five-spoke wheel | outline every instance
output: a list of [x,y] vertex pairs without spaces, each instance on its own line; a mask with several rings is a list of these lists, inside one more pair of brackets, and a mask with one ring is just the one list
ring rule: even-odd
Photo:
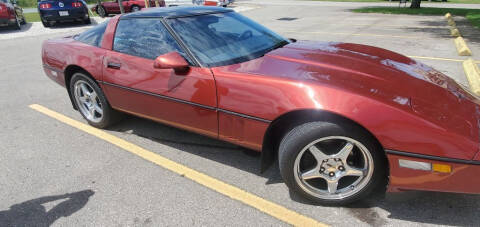
[[121,119],[122,114],[117,111],[112,109],[101,89],[95,81],[85,72],[77,72],[72,75],[69,87],[70,94],[74,101],[77,108],[81,114],[87,121],[91,125],[99,128],[103,128],[107,127]]
[[334,136],[319,139],[307,145],[296,158],[295,163],[295,174],[296,180],[303,189],[314,196],[325,199],[336,198],[343,198],[355,193],[363,188],[372,176],[373,170],[373,163],[372,158],[366,147],[356,140],[346,137]]
[[323,204],[332,205],[342,205],[367,196],[372,190],[385,182],[385,160],[377,145],[369,134],[357,126],[327,122],[310,122],[296,127],[286,134],[280,143],[279,154],[279,161],[281,173],[287,185],[293,190],[308,198]]
[[79,109],[86,118],[91,121],[97,123],[101,121],[103,116],[103,112],[102,105],[95,90],[86,82],[82,80],[80,80],[75,83],[74,88],[75,99],[76,99]]

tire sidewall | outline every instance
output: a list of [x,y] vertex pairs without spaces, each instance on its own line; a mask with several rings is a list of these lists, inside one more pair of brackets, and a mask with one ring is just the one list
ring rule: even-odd
[[131,11],[133,12],[137,12],[141,10],[142,9],[138,6],[135,5],[131,7]]
[[[110,106],[103,92],[96,82],[92,80],[92,79],[81,72],[77,72],[73,74],[69,87],[70,87],[70,92],[76,105],[78,110],[84,119],[91,125],[98,128],[103,128],[109,125],[110,120],[113,111]],[[79,106],[79,102],[78,104],[77,99],[75,96],[74,87],[75,83],[80,80],[81,80],[89,84],[95,91],[101,103],[103,112],[102,120],[99,122],[93,122],[87,119],[87,117],[80,111]]]
[[[97,14],[102,18],[106,17],[107,15],[107,13],[104,7],[103,6],[99,6],[97,10]],[[99,13],[102,12],[104,13]]]
[[[311,122],[293,128],[282,140],[279,147],[279,165],[281,174],[285,182],[290,189],[308,199],[322,205],[344,205],[366,197],[368,195],[384,181],[381,180],[385,178],[385,159],[380,152],[378,146],[370,135],[357,127],[348,126],[347,124],[342,124],[327,122]],[[374,163],[372,176],[369,182],[357,193],[343,199],[335,199],[329,200],[316,197],[303,190],[299,185],[295,178],[295,160],[304,147],[316,140],[327,136],[342,136],[351,138],[361,143],[367,148],[371,155]]]

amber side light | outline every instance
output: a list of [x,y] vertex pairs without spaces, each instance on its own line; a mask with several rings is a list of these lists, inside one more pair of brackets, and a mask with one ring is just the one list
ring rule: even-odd
[[432,165],[432,169],[434,172],[447,173],[451,173],[452,171],[452,169],[450,165],[443,164],[439,164],[435,163],[433,164]]

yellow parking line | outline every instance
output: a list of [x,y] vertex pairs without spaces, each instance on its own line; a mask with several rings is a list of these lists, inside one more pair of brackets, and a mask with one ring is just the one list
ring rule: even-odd
[[463,59],[457,59],[443,58],[433,57],[417,56],[407,56],[407,57],[419,59],[437,60],[443,61],[447,61],[462,62],[465,60]]
[[296,226],[328,226],[317,221],[311,218],[307,217],[289,209],[231,185],[221,181],[183,165],[170,160],[155,153],[101,130],[77,121],[37,104],[33,104],[28,107],[73,127],[90,134],[119,147],[127,151],[153,163],[200,184],[215,191],[259,210],[289,224]]

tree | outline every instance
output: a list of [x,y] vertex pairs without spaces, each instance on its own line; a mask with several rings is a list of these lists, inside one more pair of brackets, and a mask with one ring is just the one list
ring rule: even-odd
[[410,8],[420,8],[421,2],[421,0],[412,0],[412,2],[410,6]]

